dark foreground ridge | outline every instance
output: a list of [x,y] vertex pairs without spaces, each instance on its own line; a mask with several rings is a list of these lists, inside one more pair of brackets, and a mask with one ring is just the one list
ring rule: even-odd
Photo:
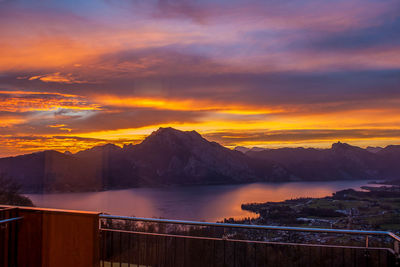
[[111,144],[100,146],[73,154],[54,151],[47,151],[14,157],[0,158],[0,172],[22,186],[23,192],[50,192],[95,191],[111,189],[147,186],[226,184],[257,182],[349,180],[354,179],[394,179],[400,177],[400,165],[397,160],[400,156],[400,146],[389,146],[385,148],[372,150],[351,146],[340,142],[332,145],[331,149],[295,148],[269,149],[271,150],[255,149],[242,152],[226,148],[215,142],[210,142],[195,131],[181,131],[171,128],[161,128],[147,137],[142,143],[135,145],[128,145],[121,148]]

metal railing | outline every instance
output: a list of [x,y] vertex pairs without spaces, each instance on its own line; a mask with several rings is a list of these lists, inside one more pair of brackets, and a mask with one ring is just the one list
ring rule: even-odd
[[17,218],[12,218],[8,219],[0,220],[0,225],[4,225],[9,223],[17,221],[22,219],[22,217],[15,217]]
[[[326,266],[396,266],[399,262],[399,246],[400,238],[391,232],[383,231],[374,231],[275,226],[189,221],[105,215],[94,215],[93,220],[88,220],[87,215],[83,213],[83,226],[90,223],[87,229],[94,227],[93,243],[94,251],[100,251],[100,267],[107,267],[121,266],[125,267],[140,266]],[[32,222],[36,227],[41,225],[41,219],[31,217],[44,215],[35,211],[28,216],[16,208],[0,209],[0,266],[17,266],[17,260],[31,259],[25,255],[37,242],[37,235],[33,235],[31,240],[25,240],[28,229],[32,234]],[[59,221],[61,230],[66,227],[65,217],[63,212]],[[31,242],[29,246],[24,246],[18,257],[17,250],[26,242]],[[76,224],[76,213],[70,219]],[[25,217],[23,224],[18,224],[22,219],[21,215]],[[98,262],[98,256],[93,256],[94,261]],[[55,249],[53,245],[43,246]],[[78,247],[76,241],[71,241],[74,245]],[[338,240],[339,244],[329,242]],[[64,236],[63,240],[69,239]]]
[[0,266],[17,266],[18,238],[18,223],[23,217],[14,217],[17,210],[13,208],[0,209]]
[[[400,237],[388,231],[373,231],[357,230],[310,228],[298,227],[276,226],[205,222],[133,217],[107,215],[103,214],[99,217],[103,220],[100,227],[102,234],[102,256],[103,264],[117,262],[124,262],[128,264],[156,265],[157,260],[150,257],[143,257],[138,251],[146,254],[149,248],[157,251],[166,250],[166,248],[161,248],[150,245],[148,240],[153,240],[156,244],[164,241],[159,240],[170,239],[183,243],[182,247],[188,246],[194,240],[204,243],[193,250],[200,250],[206,243],[213,242],[214,249],[216,242],[223,242],[224,262],[230,259],[225,259],[227,243],[234,243],[233,257],[237,259],[244,256],[234,248],[245,244],[246,250],[254,250],[255,254],[260,253],[256,248],[262,246],[264,251],[273,248],[275,254],[280,254],[275,263],[282,264],[287,260],[287,264],[302,263],[311,266],[326,264],[329,257],[332,263],[340,258],[343,262],[351,260],[355,262],[361,262],[373,266],[391,266],[399,258],[399,247]],[[309,244],[302,242],[292,242],[268,240],[251,240],[249,231],[261,231],[276,232],[275,236],[279,237],[284,233],[312,233],[326,236],[337,235],[356,235],[365,238],[362,245],[347,244],[343,245],[321,244]],[[245,235],[240,238],[237,232],[223,231],[223,237],[207,236],[194,236],[190,232],[165,230],[163,227],[161,232],[156,232],[161,228],[156,228],[150,231],[143,225],[147,223],[154,224],[189,226],[201,229],[220,228],[246,231]],[[321,256],[322,251],[329,251],[330,248],[340,252],[325,257]],[[362,256],[344,256],[349,251],[354,254],[362,252]],[[380,239],[371,246],[370,240],[373,236]],[[312,254],[320,253],[320,260],[316,262]],[[137,247],[132,248],[131,242],[137,242]],[[136,258],[132,259],[135,253],[132,249],[137,249]],[[255,265],[255,258],[248,263]],[[389,239],[390,247],[385,247]],[[169,257],[161,254],[156,257]],[[138,222],[142,227],[134,226]],[[386,243],[376,247],[377,243]],[[300,250],[293,255],[294,250]],[[285,259],[287,253],[290,257]],[[122,244],[128,241],[128,245]],[[382,261],[388,264],[382,265]],[[214,255],[213,263],[216,260]],[[244,266],[248,264],[238,264]],[[157,264],[163,266],[165,264]]]

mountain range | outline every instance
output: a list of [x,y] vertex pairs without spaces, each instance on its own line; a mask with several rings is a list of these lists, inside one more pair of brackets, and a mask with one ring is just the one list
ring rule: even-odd
[[48,151],[0,159],[0,174],[8,177],[21,185],[23,192],[53,192],[94,191],[146,186],[225,184],[247,183],[254,182],[352,180],[350,179],[400,179],[400,146],[390,146],[383,148],[369,148],[365,149],[338,142],[328,149],[301,148],[255,149],[238,148],[233,151],[215,142],[208,141],[195,131],[181,131],[171,128],[160,128],[147,137],[140,144],[121,147],[110,144],[99,146],[73,154]]

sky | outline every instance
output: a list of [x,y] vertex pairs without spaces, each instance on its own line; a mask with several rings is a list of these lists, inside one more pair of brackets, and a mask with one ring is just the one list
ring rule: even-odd
[[286,1],[270,0],[257,1],[213,0],[194,1],[186,0],[0,0],[0,157],[51,149],[73,152],[108,143],[121,145],[140,142],[144,137],[160,127],[172,127],[183,130],[196,130],[208,139],[232,148],[238,145],[250,147],[328,147],[339,140],[364,147],[400,144],[400,0],[290,0]]

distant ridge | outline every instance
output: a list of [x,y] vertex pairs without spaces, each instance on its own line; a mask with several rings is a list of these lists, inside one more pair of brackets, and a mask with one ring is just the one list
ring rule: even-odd
[[242,148],[231,150],[215,142],[208,141],[195,131],[182,131],[171,128],[161,128],[152,133],[138,145],[126,145],[122,148],[111,144],[94,147],[74,154],[48,151],[0,159],[0,173],[4,174],[22,185],[22,190],[26,192],[52,192],[91,191],[146,186],[225,184],[243,183],[265,181],[314,181],[364,179],[400,179],[400,146],[391,146],[374,150],[362,148],[339,142],[333,144],[330,149],[294,148],[264,149],[260,148],[246,149]]

